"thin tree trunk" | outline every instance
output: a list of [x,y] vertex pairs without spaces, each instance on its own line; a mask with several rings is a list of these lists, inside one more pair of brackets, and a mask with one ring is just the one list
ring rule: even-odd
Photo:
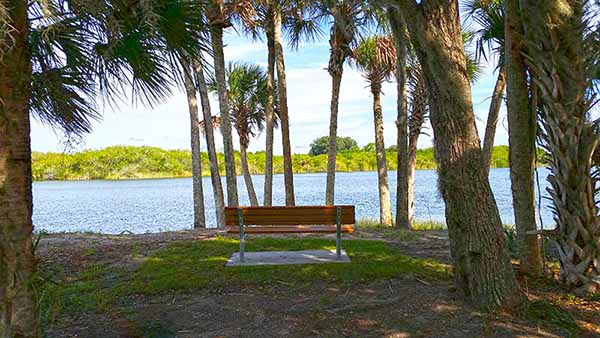
[[396,71],[397,89],[397,182],[396,216],[395,225],[398,228],[410,229],[411,227],[409,200],[410,191],[409,186],[411,177],[409,175],[408,137],[407,122],[408,117],[407,96],[407,48],[408,38],[406,24],[401,13],[391,7],[387,11],[395,42],[397,59]]
[[331,50],[328,67],[328,72],[332,80],[332,87],[330,107],[330,120],[329,129],[327,167],[326,190],[326,205],[333,205],[335,202],[335,179],[336,169],[337,147],[337,126],[340,88],[343,74],[343,65],[345,61],[345,53],[340,45],[339,36],[338,18],[334,18],[334,30],[329,42]]
[[284,179],[286,202],[286,206],[294,206],[295,202],[293,176],[292,158],[290,141],[289,120],[287,100],[287,88],[285,67],[281,33],[281,14],[279,10],[275,10],[273,15],[274,27],[274,35],[278,91],[279,99],[280,121],[281,125],[284,165]]
[[0,280],[0,337],[4,338],[21,337],[25,338],[37,337],[39,332],[38,313],[33,285],[36,266],[32,243],[32,182],[29,107],[31,88],[31,57],[27,43],[28,39],[27,1],[10,1],[6,8],[12,29],[6,32],[14,45],[5,51],[0,64]]
[[240,155],[243,174],[251,206],[258,206],[258,201],[254,187],[251,175],[249,169],[247,157],[247,147],[240,143]]
[[327,174],[326,185],[326,205],[334,205],[335,201],[335,180],[336,168],[337,146],[337,124],[338,116],[339,96],[343,70],[343,62],[342,65],[339,69],[329,71],[332,78],[332,93],[330,109],[330,121],[329,128]]
[[219,166],[215,143],[214,136],[214,131],[212,127],[212,117],[208,92],[203,67],[202,60],[194,59],[193,62],[195,73],[198,78],[197,82],[198,90],[200,96],[203,114],[203,119],[205,128],[204,132],[206,140],[209,163],[211,175],[211,179],[213,190],[213,194],[217,224],[218,227],[224,227],[224,209],[225,205],[222,184],[219,170]]
[[391,203],[388,178],[387,165],[384,140],[383,121],[383,117],[381,105],[381,91],[380,84],[372,85],[374,119],[375,141],[378,179],[378,185],[380,208],[380,224],[389,225],[393,224],[392,218]]
[[202,181],[201,155],[200,136],[196,90],[193,80],[191,76],[191,71],[189,63],[183,56],[181,62],[184,69],[184,84],[187,96],[190,119],[191,150],[192,156],[192,169],[194,216],[194,228],[202,228],[206,227],[205,220],[205,216],[204,197]]
[[272,22],[270,22],[267,27],[268,66],[267,73],[267,91],[266,124],[265,167],[264,192],[264,206],[272,206],[273,175],[273,156],[274,134],[274,114],[275,92],[275,46]]
[[229,113],[229,106],[225,74],[225,65],[223,47],[223,29],[217,25],[212,25],[210,29],[214,60],[214,69],[218,92],[221,122],[220,126],[223,138],[226,173],[227,193],[227,205],[233,207],[238,205],[237,178],[236,173],[234,152],[230,114]]
[[445,203],[446,221],[449,231],[451,252],[454,263],[454,273],[456,284],[467,299],[485,308],[510,307],[520,304],[524,298],[520,291],[514,275],[498,210],[486,175],[481,166],[481,151],[471,99],[471,90],[466,65],[457,0],[432,0],[418,4],[413,0],[401,0],[402,13],[411,18],[407,23],[412,41],[423,69],[429,94],[430,118],[434,133],[436,159],[438,164],[439,188]]
[[506,74],[505,65],[503,64],[499,69],[496,83],[494,89],[489,109],[485,132],[482,153],[482,165],[485,170],[486,168],[488,175],[491,165],[491,160],[499,113],[502,103],[503,96],[506,83]]
[[524,46],[522,25],[520,19],[518,0],[507,0],[505,6],[506,14],[505,37],[505,62],[507,66],[507,101],[509,145],[510,172],[515,223],[520,261],[520,272],[539,276],[543,270],[543,263],[540,245],[537,235],[527,235],[528,231],[536,230],[534,179],[535,162],[536,108],[530,105],[529,96],[528,76],[521,52]]

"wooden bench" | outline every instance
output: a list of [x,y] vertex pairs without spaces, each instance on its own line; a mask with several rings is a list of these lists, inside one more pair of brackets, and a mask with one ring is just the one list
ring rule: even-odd
[[336,253],[338,260],[341,256],[341,233],[350,233],[354,232],[355,216],[355,206],[300,206],[292,207],[279,206],[275,207],[225,207],[225,221],[228,233],[239,233],[240,239],[240,261],[244,262],[245,234],[275,234],[298,233],[336,233]]

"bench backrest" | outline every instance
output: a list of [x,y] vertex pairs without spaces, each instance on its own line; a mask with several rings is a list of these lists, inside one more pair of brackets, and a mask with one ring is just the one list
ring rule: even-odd
[[[335,225],[337,221],[337,217],[336,206],[297,206],[293,207],[279,206],[274,207],[225,207],[225,222],[227,226],[238,226],[238,210],[241,210],[243,214],[243,220],[245,225]],[[341,210],[341,224],[347,225],[351,225],[355,224],[355,210],[354,206],[339,206]]]

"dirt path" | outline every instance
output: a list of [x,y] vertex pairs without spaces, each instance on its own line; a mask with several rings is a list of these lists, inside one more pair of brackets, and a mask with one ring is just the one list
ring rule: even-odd
[[[564,337],[565,332],[547,325],[540,327],[536,321],[523,321],[506,314],[484,314],[464,303],[449,282],[442,281],[434,282],[422,280],[410,273],[393,279],[369,283],[359,288],[332,287],[327,285],[317,285],[307,290],[292,290],[274,280],[273,285],[251,289],[244,288],[234,289],[226,285],[193,293],[171,293],[158,296],[134,296],[119,300],[118,304],[109,310],[99,313],[87,313],[77,318],[59,318],[47,333],[48,337],[242,337],[466,337]],[[143,235],[123,235],[119,236],[70,234],[50,235],[42,239],[37,250],[42,265],[59,265],[69,274],[79,272],[91,263],[102,263],[133,271],[139,263],[138,256],[146,257],[174,242],[208,240],[224,233],[212,230]],[[411,241],[393,240],[378,233],[366,231],[356,235],[363,239],[382,239],[411,256],[449,262],[449,248],[447,234],[441,231],[421,232]],[[585,328],[578,336],[585,337],[600,337],[600,305],[574,298],[549,287],[542,286],[535,290],[528,290],[532,299],[544,299],[561,302],[565,299],[564,309],[578,313],[579,325]]]

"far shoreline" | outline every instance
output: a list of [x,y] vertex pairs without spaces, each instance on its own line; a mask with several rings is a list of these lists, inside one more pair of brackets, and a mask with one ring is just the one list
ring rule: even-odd
[[[145,180],[177,179],[187,179],[192,178],[192,174],[188,175],[167,175],[163,176],[157,175],[143,175],[138,177],[96,178],[48,179],[36,179],[32,182],[70,182],[93,181],[122,181]],[[375,169],[365,171],[337,171],[336,174],[361,173],[376,173]],[[294,173],[294,176],[299,175],[326,174],[325,170],[324,171],[310,172]],[[437,168],[417,168],[416,171],[437,171]],[[508,169],[508,167],[493,167],[490,169]],[[256,173],[251,176],[264,176],[264,173]],[[209,178],[211,174],[202,175],[203,178]],[[274,176],[283,176],[283,173],[275,173]],[[389,170],[388,173],[395,173],[397,170]],[[238,178],[243,179],[243,175],[237,175]],[[220,177],[225,178],[224,173]]]

